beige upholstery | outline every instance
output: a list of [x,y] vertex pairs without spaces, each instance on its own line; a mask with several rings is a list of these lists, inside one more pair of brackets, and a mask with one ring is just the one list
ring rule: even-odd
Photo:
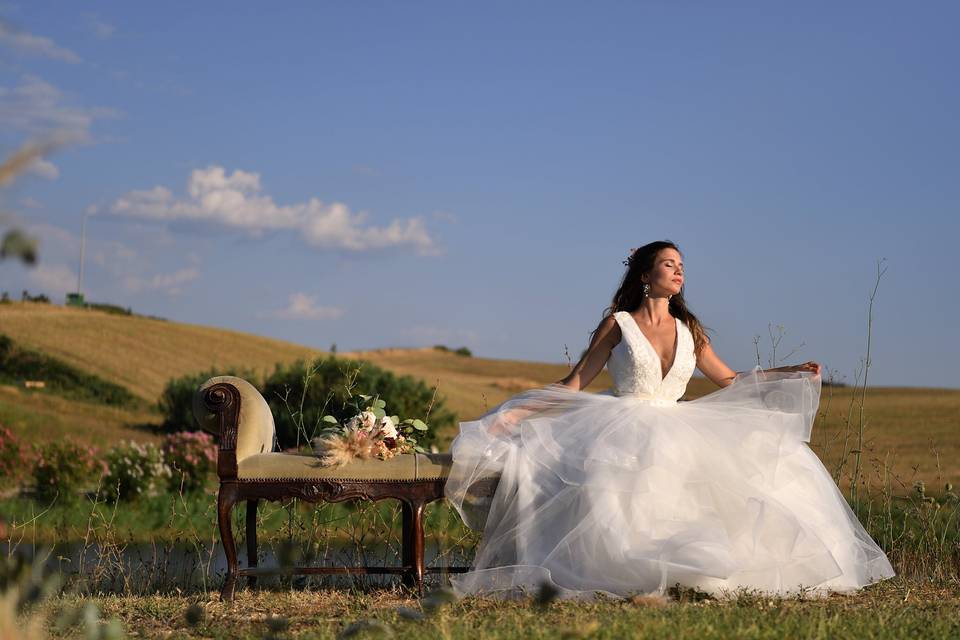
[[329,479],[385,481],[404,481],[441,479],[448,477],[451,461],[450,454],[403,454],[387,460],[374,459],[353,461],[340,467],[320,467],[319,459],[312,455],[284,453],[263,453],[244,458],[238,465],[238,478],[248,480],[311,479]]
[[275,427],[273,417],[268,404],[258,390],[244,379],[232,376],[219,376],[208,379],[193,396],[193,412],[200,426],[206,431],[218,435],[219,425],[216,415],[207,410],[203,402],[203,394],[210,386],[223,382],[231,383],[239,390],[241,397],[240,413],[236,449],[236,456],[238,463],[246,458],[260,454],[269,454],[273,449]]

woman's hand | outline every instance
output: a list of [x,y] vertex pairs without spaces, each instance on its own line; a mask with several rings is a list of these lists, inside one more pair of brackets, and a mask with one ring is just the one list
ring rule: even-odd
[[812,372],[816,376],[821,376],[821,365],[814,361],[809,361],[799,365],[794,365],[784,366],[765,370],[768,371],[793,372]]
[[509,436],[516,432],[516,426],[526,417],[536,412],[535,410],[520,408],[515,408],[510,410],[500,412],[494,416],[494,418],[488,429],[488,434],[493,435],[498,435]]

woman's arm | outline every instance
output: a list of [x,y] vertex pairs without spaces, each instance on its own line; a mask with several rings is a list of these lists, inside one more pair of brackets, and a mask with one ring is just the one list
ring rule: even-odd
[[574,391],[579,391],[587,387],[602,370],[608,359],[612,349],[621,340],[621,332],[615,318],[611,315],[601,321],[587,350],[577,364],[565,378],[555,384],[562,385]]
[[[577,364],[565,378],[550,385],[562,387],[570,391],[579,391],[588,386],[604,367],[612,349],[621,340],[621,332],[615,318],[611,315],[601,321],[587,350]],[[521,405],[499,413],[495,416],[489,428],[489,433],[496,435],[509,435],[515,432],[516,425],[528,416],[548,408],[541,403]]]
[[[720,387],[725,387],[730,385],[739,372],[735,372],[720,359],[713,350],[709,341],[701,351],[700,355],[697,359],[697,366],[704,375]],[[793,372],[802,371],[811,372],[818,376],[821,372],[821,365],[813,361],[809,361],[800,365],[783,366],[763,370],[769,372]]]
[[722,361],[712,348],[711,344],[707,342],[697,358],[697,368],[709,379],[720,387],[725,387],[730,385],[738,374]]

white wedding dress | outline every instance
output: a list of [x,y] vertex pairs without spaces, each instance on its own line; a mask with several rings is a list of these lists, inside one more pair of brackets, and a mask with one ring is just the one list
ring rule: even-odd
[[[721,596],[744,590],[787,596],[802,593],[813,596],[850,591],[895,575],[887,558],[862,527],[824,466],[807,445],[819,402],[821,378],[809,373],[764,372],[758,367],[737,377],[732,385],[692,401],[678,402],[696,366],[692,333],[678,318],[675,363],[663,377],[659,358],[629,312],[614,314],[623,334],[606,363],[615,387],[595,395],[554,384],[517,394],[475,421],[463,422],[452,446],[453,465],[445,493],[469,527],[484,531],[470,572],[450,578],[455,594],[509,597],[536,591],[545,583],[554,587],[563,599],[662,593],[677,584]],[[518,421],[505,413],[516,408],[536,409]]]

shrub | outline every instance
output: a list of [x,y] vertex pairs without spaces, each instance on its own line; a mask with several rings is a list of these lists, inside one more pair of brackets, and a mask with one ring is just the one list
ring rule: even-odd
[[33,302],[44,303],[48,304],[50,301],[49,297],[42,293],[37,295],[33,296],[27,290],[23,290],[21,298],[21,301],[26,302]]
[[162,446],[164,460],[172,468],[171,487],[174,491],[195,491],[204,487],[209,476],[215,472],[217,461],[217,449],[212,436],[205,432],[179,432],[165,437]]
[[118,315],[132,315],[132,309],[128,307],[126,308],[114,304],[90,302],[86,304],[86,308],[111,314]]
[[25,458],[28,456],[29,452],[11,430],[1,425],[0,426],[0,479],[5,479],[18,480],[27,466]]
[[218,370],[212,369],[208,371],[195,373],[172,379],[167,384],[158,401],[158,408],[165,418],[161,428],[165,433],[178,433],[184,431],[196,431],[197,427],[193,414],[193,396],[198,387],[211,377],[225,375],[230,375],[244,378],[256,386],[255,374],[249,370],[234,369]]
[[106,471],[103,477],[102,487],[104,492],[110,499],[127,500],[143,496],[151,496],[166,489],[172,474],[170,468],[165,462],[160,448],[152,444],[132,442],[120,443],[106,454]]
[[314,361],[309,367],[302,361],[288,366],[279,365],[263,386],[263,394],[270,405],[274,418],[278,443],[282,449],[293,448],[308,443],[323,430],[322,417],[328,414],[342,424],[357,412],[350,402],[359,393],[379,396],[391,409],[392,413],[413,419],[418,418],[429,424],[429,429],[417,434],[418,444],[428,448],[438,427],[455,424],[456,417],[423,381],[409,376],[398,376],[367,361],[338,359],[331,355]]
[[472,356],[472,352],[468,348],[464,346],[457,349],[453,352],[457,355],[463,356],[470,357]]
[[46,501],[59,497],[60,502],[72,502],[77,498],[78,492],[94,480],[98,475],[106,470],[94,447],[81,445],[69,440],[61,440],[46,443],[35,448],[35,461],[32,472],[38,499]]
[[73,399],[98,402],[110,405],[126,406],[136,404],[136,398],[125,388],[88,373],[83,372],[64,362],[41,353],[19,347],[8,336],[0,334],[0,382],[16,383],[21,380],[43,380],[50,392]]

